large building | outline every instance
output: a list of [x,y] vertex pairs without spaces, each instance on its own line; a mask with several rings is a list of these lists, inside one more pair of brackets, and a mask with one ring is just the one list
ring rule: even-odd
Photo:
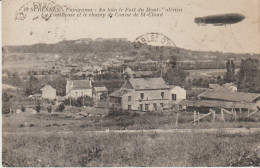
[[154,111],[165,108],[169,108],[172,104],[176,103],[181,100],[186,98],[186,91],[180,87],[168,86],[165,81],[161,78],[132,78],[127,81],[124,84],[120,89],[114,92],[109,95],[109,104],[110,108],[123,109],[127,110],[150,111]]
[[91,79],[86,79],[88,80],[67,80],[66,89],[66,96],[67,98],[71,97],[72,98],[76,98],[84,96],[87,96],[92,97],[92,83]]

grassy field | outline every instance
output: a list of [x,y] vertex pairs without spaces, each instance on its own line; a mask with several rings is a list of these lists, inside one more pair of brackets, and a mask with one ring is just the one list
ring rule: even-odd
[[68,166],[66,167],[75,166],[228,166],[236,163],[239,157],[243,155],[244,151],[248,148],[258,143],[260,138],[260,133],[256,133],[248,135],[235,134],[229,135],[220,131],[214,134],[202,133],[180,133],[162,134],[158,133],[136,134],[130,134],[126,133],[118,134],[109,133],[105,134],[86,134],[79,132],[72,134],[58,134],[54,133],[44,135],[40,134],[8,135],[3,135],[3,165],[15,167],[18,166]]
[[[3,117],[3,143],[2,147],[3,151],[3,165],[6,166],[74,166],[228,166],[233,163],[236,163],[238,158],[243,155],[246,149],[260,142],[260,132],[247,134],[228,134],[221,128],[260,128],[260,122],[248,122],[244,121],[234,122],[210,122],[210,117],[195,125],[187,122],[192,121],[192,115],[180,115],[178,127],[175,124],[175,115],[161,115],[157,114],[141,115],[136,113],[121,116],[107,117],[76,117],[68,113],[42,113],[38,114],[22,113]],[[90,133],[85,131],[102,130],[132,130],[155,129],[175,129],[173,128],[188,129],[202,129],[219,128],[219,131],[210,133],[150,133],[146,132],[140,133]]]
[[201,122],[195,125],[190,123],[193,119],[193,113],[179,114],[178,125],[176,125],[176,115],[172,114],[163,114],[165,115],[157,114],[145,114],[141,115],[136,113],[126,115],[110,117],[106,116],[107,117],[80,117],[72,113],[46,113],[34,114],[22,113],[20,114],[14,114],[7,117],[3,116],[3,123],[2,127],[4,132],[21,132],[44,131],[78,131],[82,130],[86,131],[91,130],[125,130],[123,129],[131,130],[154,129],[174,129],[178,128],[185,129],[197,129],[204,128],[202,129],[215,128],[260,128],[260,122],[243,120],[241,117],[237,123],[230,119],[229,121],[226,115],[226,123],[218,120],[214,123],[212,123],[212,117],[208,117],[201,120]]

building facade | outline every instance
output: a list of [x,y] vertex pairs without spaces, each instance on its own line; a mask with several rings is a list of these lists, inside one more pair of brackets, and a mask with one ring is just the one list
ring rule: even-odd
[[109,107],[112,108],[128,110],[149,111],[154,111],[161,110],[165,108],[169,108],[172,103],[178,101],[182,98],[186,98],[186,91],[184,92],[180,91],[180,89],[176,87],[174,88],[168,86],[162,78],[132,78],[127,81],[124,84],[120,89],[114,92],[109,95]]
[[72,97],[70,98],[76,98],[84,96],[87,96],[92,97],[92,83],[91,79],[86,79],[88,80],[67,80],[66,89],[66,98]]

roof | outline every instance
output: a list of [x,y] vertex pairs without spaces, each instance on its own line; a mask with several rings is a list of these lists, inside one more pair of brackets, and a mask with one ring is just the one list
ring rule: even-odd
[[132,89],[128,89],[120,88],[122,89],[117,90],[109,95],[111,97],[121,97],[128,93],[132,92],[134,90]]
[[150,76],[156,74],[154,73],[158,73],[158,71],[133,71],[133,74],[136,76],[141,76],[139,77],[144,76]]
[[135,90],[152,89],[164,89],[169,88],[166,84],[166,82],[162,79],[164,78],[131,78],[129,81]]
[[256,105],[253,103],[249,103],[233,102],[222,101],[212,100],[201,100],[198,99],[194,100],[183,100],[178,103],[178,104],[182,105],[198,107],[210,107],[227,108],[245,108],[249,109],[254,107]]
[[237,92],[233,92],[225,90],[211,90],[209,89],[199,95],[198,96],[198,97],[203,98],[213,99],[220,100],[224,100],[234,102],[251,102],[260,97],[260,94],[252,93]]
[[108,91],[106,87],[94,87],[94,90],[97,92],[107,92]]
[[17,88],[17,87],[6,84],[2,84],[2,90],[10,90],[8,89],[12,90],[16,90],[21,88]]
[[216,84],[209,84],[209,88],[214,89],[218,89],[222,88],[220,85]]
[[232,83],[226,83],[221,86],[225,87],[236,86],[235,84],[231,82]]
[[46,89],[51,90],[57,90],[55,89],[49,85],[46,85],[40,89],[42,91]]
[[72,90],[83,89],[91,89],[92,88],[91,85],[91,81],[89,80],[73,80],[71,81],[73,84]]

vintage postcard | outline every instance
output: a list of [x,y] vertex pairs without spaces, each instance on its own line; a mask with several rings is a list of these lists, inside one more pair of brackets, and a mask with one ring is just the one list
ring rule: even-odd
[[2,166],[7,167],[126,167],[197,167],[260,166],[260,16],[260,0],[99,0],[3,0],[2,5],[2,143]]

